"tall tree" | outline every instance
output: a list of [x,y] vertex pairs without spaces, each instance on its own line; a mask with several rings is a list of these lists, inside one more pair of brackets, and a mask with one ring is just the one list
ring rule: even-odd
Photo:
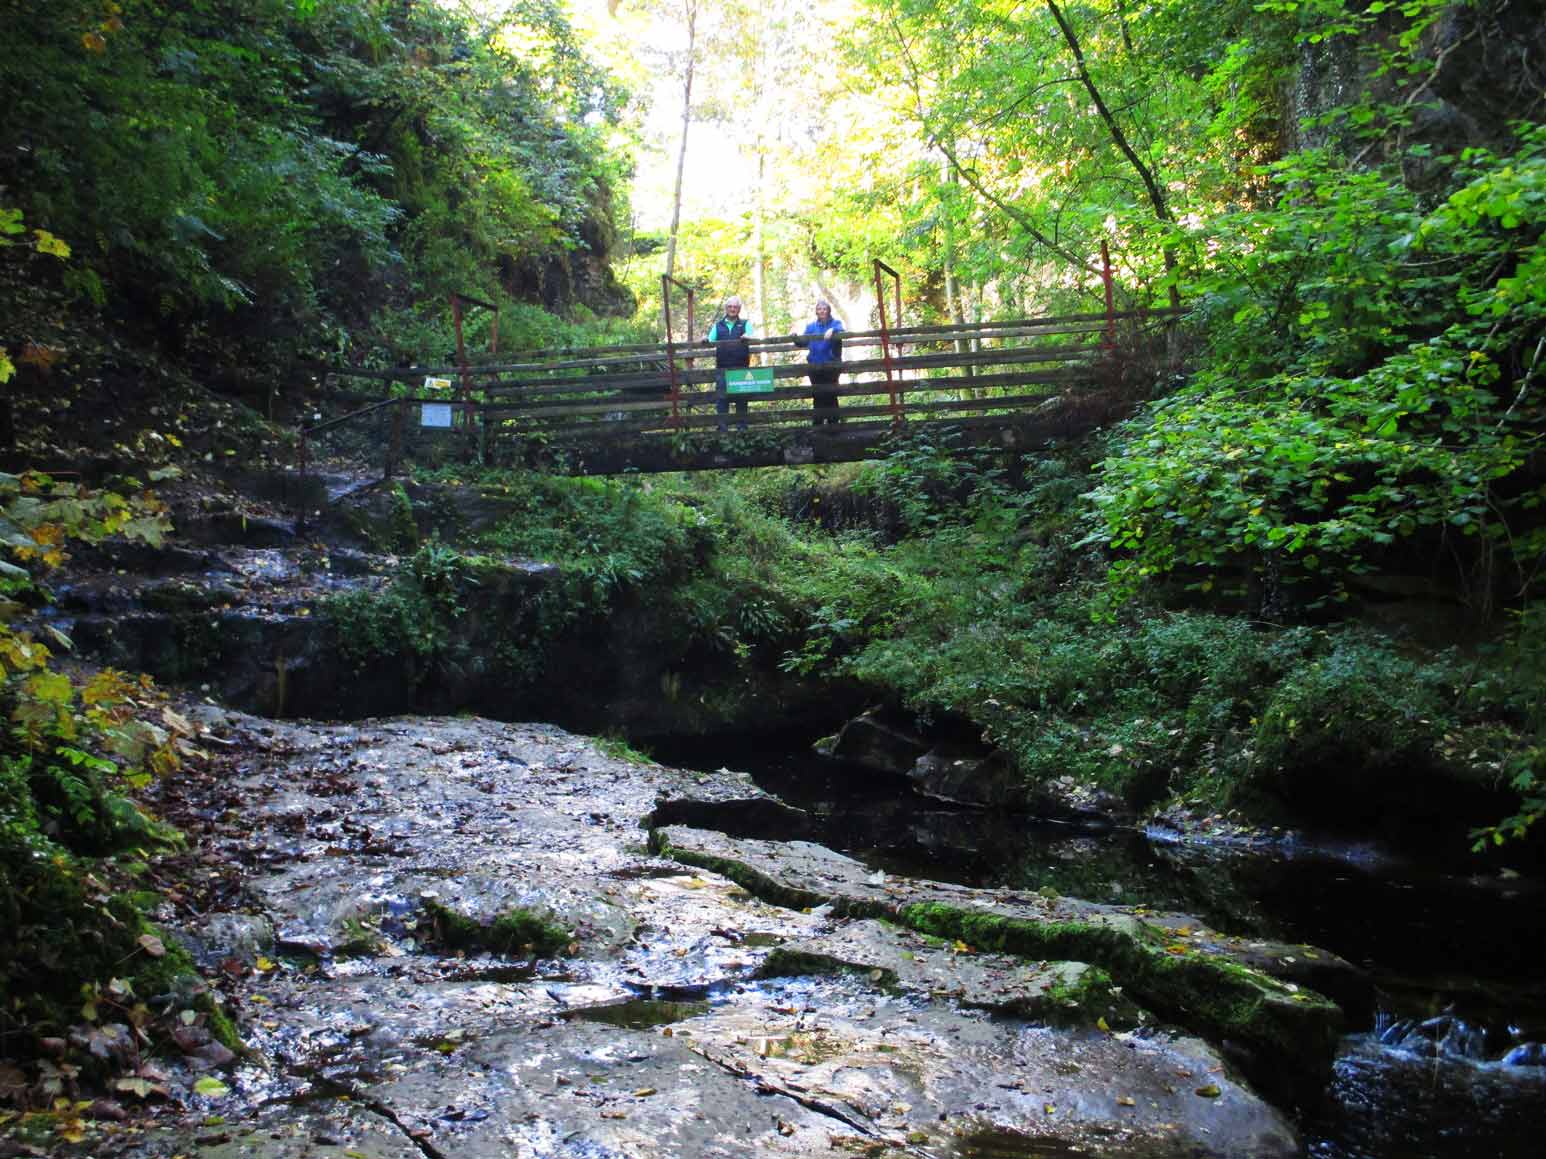
[[697,58],[697,36],[698,0],[683,0],[682,5],[685,33],[685,48],[682,54],[682,96],[681,125],[677,157],[671,219],[668,237],[665,271],[667,276],[674,276],[678,233],[680,224],[684,175],[693,107],[693,84]]
[[[1140,178],[1158,220],[1165,225],[1173,225],[1174,219],[1164,192],[1151,166],[1140,157],[1091,76],[1081,44],[1067,18],[1054,0],[1046,0],[1046,5],[1075,60],[1077,74],[1114,143]],[[1177,260],[1174,240],[1168,239],[1162,243],[1163,258],[1167,275],[1167,286],[1171,307],[1180,308],[1180,296],[1176,278]],[[1131,44],[1125,14],[1119,9],[1120,24],[1124,45],[1130,52]]]

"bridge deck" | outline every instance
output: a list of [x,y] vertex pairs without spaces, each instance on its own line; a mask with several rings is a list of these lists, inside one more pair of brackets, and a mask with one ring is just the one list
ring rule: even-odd
[[[576,474],[608,474],[847,461],[877,456],[895,431],[951,427],[964,441],[1031,450],[1109,422],[1132,407],[1134,372],[1153,361],[1172,312],[1090,314],[957,326],[944,325],[845,333],[839,386],[836,424],[813,425],[833,412],[816,410],[802,350],[789,335],[750,340],[753,365],[765,370],[766,389],[756,394],[718,394],[711,347],[702,342],[543,352],[514,361],[459,367],[411,367],[388,371],[336,371],[335,376],[376,380],[388,395],[351,395],[357,403],[373,396],[390,462],[401,452],[416,457],[448,439],[474,448],[485,461]],[[422,426],[436,416],[435,404],[452,404],[449,429]],[[436,390],[424,388],[429,379],[450,380]],[[396,409],[387,402],[395,383],[398,393]]]

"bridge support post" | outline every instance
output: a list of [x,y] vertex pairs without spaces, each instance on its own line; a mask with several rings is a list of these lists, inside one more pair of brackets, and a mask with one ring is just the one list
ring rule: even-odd
[[671,387],[671,415],[673,428],[680,424],[680,384],[677,373],[675,342],[672,329],[670,298],[670,287],[675,285],[687,294],[687,343],[696,342],[696,333],[694,312],[695,294],[693,288],[667,274],[661,274],[662,300],[666,338],[668,370]]
[[389,480],[393,478],[402,454],[403,431],[410,400],[404,397],[392,409],[391,429],[386,459],[384,467],[384,480]]
[[893,425],[898,427],[903,423],[902,403],[899,391],[899,375],[894,366],[891,348],[890,326],[887,319],[885,295],[882,282],[882,273],[888,274],[893,279],[895,299],[894,323],[899,327],[901,320],[901,286],[899,274],[880,259],[874,259],[874,283],[877,296],[881,337],[881,347],[887,380],[890,406]]
[[1103,342],[1103,349],[1108,355],[1114,352],[1116,343],[1115,336],[1114,281],[1108,244],[1103,238],[1100,245],[1106,316],[1106,326]]

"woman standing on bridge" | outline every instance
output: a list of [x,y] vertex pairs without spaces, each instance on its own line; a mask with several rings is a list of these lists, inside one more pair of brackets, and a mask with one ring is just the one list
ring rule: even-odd
[[839,380],[843,323],[832,316],[830,304],[824,299],[818,299],[815,304],[815,318],[796,339],[797,345],[808,346],[809,381],[813,387],[814,420],[812,425],[839,424],[837,390],[823,390],[818,388],[825,386],[835,387]]

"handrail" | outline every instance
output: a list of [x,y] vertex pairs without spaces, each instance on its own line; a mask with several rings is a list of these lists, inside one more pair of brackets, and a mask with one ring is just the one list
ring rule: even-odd
[[[403,407],[412,399],[389,398],[377,401],[335,418],[299,429],[298,470],[300,477],[300,493],[303,499],[297,519],[297,531],[304,531],[306,524],[304,498],[309,467],[308,456],[308,444],[310,437],[364,416],[392,406]],[[388,479],[392,472],[392,456],[390,450],[385,475]],[[401,413],[399,409],[398,421],[394,432],[395,438],[400,439]]]
[[[357,410],[309,427],[303,427],[300,432],[303,438],[315,434],[379,409],[406,401],[420,401],[395,398],[388,398],[368,405]],[[445,401],[436,399],[426,401]]]
[[[1025,327],[1050,327],[1064,324],[1105,323],[1112,320],[1136,319],[1162,321],[1187,312],[1187,307],[1177,308],[1167,306],[1132,310],[1118,310],[1108,315],[1105,311],[967,323],[929,323],[906,327],[890,326],[886,332],[892,337],[916,341],[930,340],[923,335],[938,335],[940,340],[962,333],[993,337],[995,331]],[[501,373],[530,369],[576,369],[612,362],[641,362],[663,357],[669,347],[666,343],[630,347],[607,347],[589,348],[595,353],[619,351],[599,358],[533,362],[471,363],[470,367],[475,374]],[[410,381],[458,373],[459,366],[414,366],[385,369],[342,367],[328,368],[328,375],[388,381]],[[844,331],[845,345],[882,336],[880,330]],[[754,348],[789,337],[784,334],[747,339]],[[701,340],[688,343],[673,343],[678,348],[685,346],[708,348],[710,344]]]

